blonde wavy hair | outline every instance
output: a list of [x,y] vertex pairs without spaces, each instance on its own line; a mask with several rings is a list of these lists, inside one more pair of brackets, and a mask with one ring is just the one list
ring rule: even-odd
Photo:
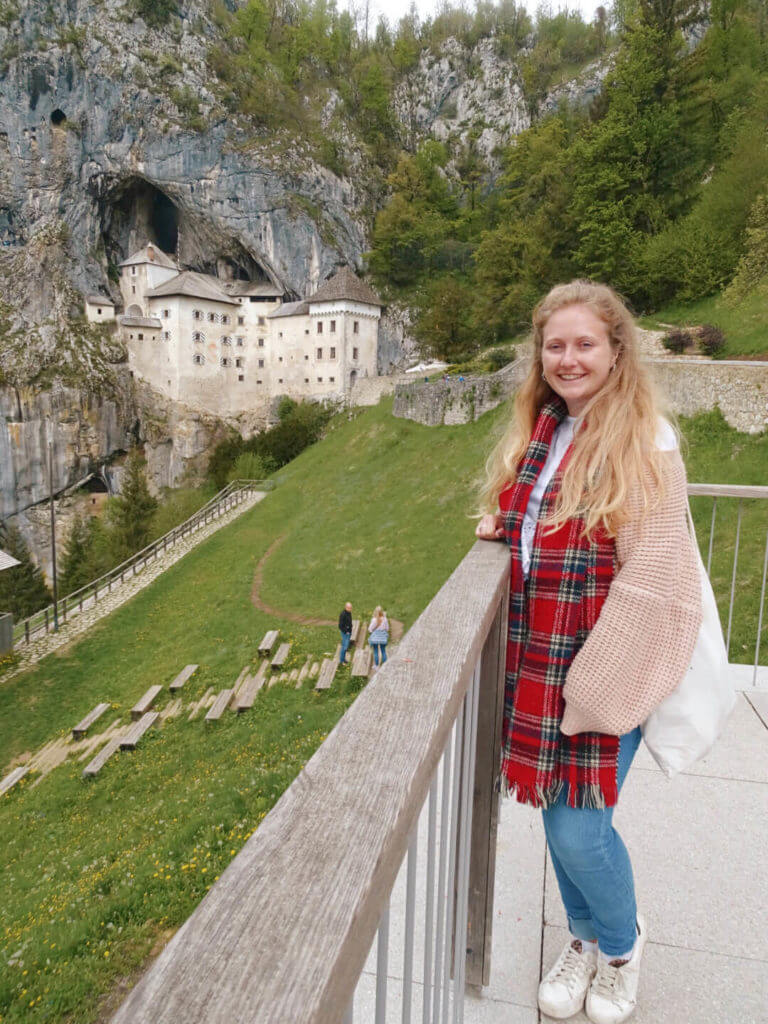
[[529,374],[515,395],[511,423],[486,462],[486,481],[481,492],[482,512],[497,512],[499,494],[515,480],[518,463],[527,450],[539,412],[546,403],[558,397],[543,377],[542,349],[544,328],[554,312],[570,305],[585,305],[606,324],[611,346],[616,357],[615,368],[600,391],[590,401],[579,418],[585,425],[575,432],[573,452],[563,476],[560,493],[552,514],[542,521],[555,529],[574,516],[584,514],[586,536],[590,538],[600,525],[612,537],[628,518],[626,507],[629,490],[639,483],[642,492],[643,516],[664,497],[663,457],[655,444],[661,414],[671,418],[640,360],[636,323],[623,301],[610,286],[585,280],[577,280],[556,286],[537,304],[532,317],[534,352]]

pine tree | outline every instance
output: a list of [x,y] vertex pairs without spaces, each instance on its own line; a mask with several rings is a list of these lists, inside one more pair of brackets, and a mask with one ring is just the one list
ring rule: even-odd
[[91,528],[90,518],[77,513],[65,541],[59,571],[58,587],[60,595],[66,596],[86,585],[93,578],[92,565],[93,532]]
[[768,192],[757,197],[750,213],[749,222],[746,232],[746,246],[732,282],[724,294],[726,301],[734,305],[760,287],[768,293]]
[[0,612],[10,612],[16,621],[26,618],[52,602],[52,596],[47,586],[42,572],[32,561],[29,550],[19,530],[14,525],[5,528],[0,544],[4,550],[18,560],[21,564],[0,572]]
[[134,447],[130,452],[122,482],[121,494],[115,499],[110,510],[110,518],[113,526],[115,545],[118,553],[124,558],[128,557],[146,546],[149,541],[151,521],[158,504],[149,492],[145,472],[145,463],[138,448]]

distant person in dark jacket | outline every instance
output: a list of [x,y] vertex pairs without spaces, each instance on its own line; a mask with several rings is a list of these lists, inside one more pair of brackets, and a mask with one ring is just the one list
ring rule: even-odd
[[352,606],[351,602],[347,602],[344,609],[341,613],[339,619],[339,629],[341,636],[341,647],[339,659],[339,664],[343,665],[347,664],[346,655],[351,639],[352,623]]

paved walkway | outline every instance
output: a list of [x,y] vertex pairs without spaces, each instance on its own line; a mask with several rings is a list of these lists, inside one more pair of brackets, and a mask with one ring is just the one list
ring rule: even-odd
[[[642,743],[624,787],[614,820],[632,856],[639,907],[647,919],[649,939],[644,956],[638,1009],[631,1019],[635,1024],[768,1024],[768,703],[768,692],[740,696],[727,730],[711,755],[686,774],[668,782]],[[559,953],[568,932],[553,870],[548,860],[540,812],[510,801],[503,801],[498,844],[491,983],[486,989],[466,994],[464,1019],[467,1024],[549,1024],[551,1019],[538,1012],[536,1001],[538,982]],[[387,1023],[401,1021],[403,869],[392,900]],[[375,943],[355,997],[355,1021],[373,1021]],[[421,1020],[421,985],[415,984],[412,1020]],[[415,979],[421,979],[418,925]],[[569,1018],[575,1024],[589,1024],[585,1014]]]
[[122,584],[117,583],[94,604],[91,599],[82,612],[75,610],[70,611],[67,621],[60,625],[58,632],[39,635],[28,644],[18,643],[14,650],[21,658],[14,672],[4,675],[0,683],[4,683],[53,651],[69,643],[100,619],[109,614],[155,580],[159,575],[218,530],[227,525],[265,497],[267,492],[256,491],[225,513],[190,533],[139,571],[136,576],[127,576]]

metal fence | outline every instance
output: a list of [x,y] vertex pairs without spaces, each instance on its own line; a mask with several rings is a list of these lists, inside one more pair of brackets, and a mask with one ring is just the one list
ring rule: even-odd
[[14,625],[13,636],[16,647],[21,641],[28,643],[53,629],[56,622],[63,623],[73,614],[80,613],[111,592],[113,587],[136,575],[168,549],[239,504],[255,490],[269,490],[275,485],[270,481],[238,480],[229,484],[190,517],[164,535],[124,561],[104,575],[62,598]]
[[740,688],[768,685],[768,637],[764,636],[763,622],[765,615],[766,580],[768,573],[768,487],[701,484],[689,484],[688,488],[701,552],[716,595],[730,660],[734,667],[734,682]]

